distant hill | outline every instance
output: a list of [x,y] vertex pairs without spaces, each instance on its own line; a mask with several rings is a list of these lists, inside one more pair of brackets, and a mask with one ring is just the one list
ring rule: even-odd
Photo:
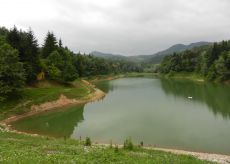
[[96,56],[97,57],[98,57],[106,59],[117,60],[129,60],[128,57],[127,57],[123,55],[113,54],[107,53],[103,53],[98,51],[94,51],[89,54]]
[[187,50],[189,50],[193,48],[202,46],[212,44],[209,42],[195,42],[197,43],[192,43],[188,45],[182,44],[178,44],[174,45],[167,49],[156,53],[151,55],[145,55],[131,56],[127,56],[115,54],[98,52],[99,51],[93,51],[91,54],[97,57],[106,58],[104,59],[118,60],[122,60],[134,62],[145,62],[155,64],[157,64],[161,62],[165,56],[169,55],[175,52],[181,52]]
[[209,42],[195,42],[197,43],[192,43],[188,45],[180,44],[178,44],[174,45],[167,49],[159,52],[149,56],[152,56],[149,58],[149,62],[153,63],[154,64],[160,63],[163,59],[166,56],[171,54],[175,52],[181,52],[187,50],[194,49],[192,48],[208,45],[212,43]]

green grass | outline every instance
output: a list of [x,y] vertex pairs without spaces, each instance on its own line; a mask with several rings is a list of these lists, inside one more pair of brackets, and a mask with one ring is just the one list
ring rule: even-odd
[[1,120],[10,116],[10,115],[21,114],[26,112],[30,110],[31,105],[41,104],[42,103],[50,101],[57,100],[61,94],[63,94],[69,98],[81,98],[87,95],[91,92],[92,92],[93,88],[83,83],[79,80],[77,80],[70,85],[58,84],[52,83],[47,81],[38,83],[35,87],[29,87],[23,90],[22,95],[19,97],[14,97],[13,99],[3,102],[0,103],[0,120]]
[[127,77],[152,77],[158,74],[155,73],[153,73],[143,72],[141,73],[137,72],[131,72],[133,73],[128,73],[124,75]]
[[110,74],[108,75],[98,75],[86,77],[85,79],[92,82],[97,82],[109,80],[114,79],[120,78],[124,77],[124,74]]
[[167,78],[184,79],[187,79],[195,81],[205,81],[204,77],[196,73],[180,72],[171,72],[173,73],[165,74],[161,74],[158,76],[162,77]]
[[6,132],[0,132],[0,163],[11,163],[9,164],[18,163],[96,163],[100,164],[109,163],[128,163],[132,164],[139,163],[157,164],[162,163],[167,164],[180,163],[191,164],[189,163],[198,164],[206,164],[211,162],[202,161],[190,156],[181,155],[177,155],[160,151],[150,150],[135,147],[132,151],[130,150],[124,150],[123,148],[119,148],[118,151],[113,148],[108,147],[104,146],[84,146],[84,143],[76,140],[66,139],[68,140],[60,139],[53,139],[45,137],[35,137],[12,133]]

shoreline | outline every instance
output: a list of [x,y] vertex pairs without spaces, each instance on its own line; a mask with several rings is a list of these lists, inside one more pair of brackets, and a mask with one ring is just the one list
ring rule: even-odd
[[181,79],[188,80],[201,83],[205,83],[206,81],[203,76],[202,78],[200,75],[191,73],[177,73],[169,74],[171,73],[165,74],[161,74],[163,73],[159,74],[158,73],[158,77],[162,78],[171,79]]
[[201,160],[207,160],[205,161],[215,162],[223,164],[229,164],[230,162],[230,156],[228,155],[218,154],[212,153],[196,152],[184,150],[173,149],[165,148],[150,148],[150,149],[162,151],[171,153],[175,154],[184,155],[189,155],[197,158]]
[[[98,89],[94,87],[94,92],[82,98],[78,99],[70,99],[65,96],[66,95],[61,94],[58,100],[48,102],[40,104],[41,105],[33,105],[30,107],[30,111],[23,114],[19,115],[12,116],[1,121],[0,120],[0,125],[7,129],[7,130],[11,131],[11,130],[15,132],[23,133],[25,132],[20,132],[14,129],[12,129],[10,123],[15,122],[21,119],[39,114],[45,112],[52,111],[59,108],[66,107],[72,105],[78,105],[92,102],[101,100],[102,99],[106,96],[106,93],[105,93],[99,89]],[[28,134],[30,133],[25,133]]]
[[[140,148],[142,148],[148,150],[153,150],[166,152],[171,153],[177,155],[183,155],[192,156],[198,159],[207,161],[212,162],[214,162],[222,164],[230,164],[230,155],[228,155],[212,153],[199,152],[186,150],[180,149],[167,148],[151,146],[144,146]],[[109,147],[110,145],[111,144],[95,143],[92,145],[101,146],[105,146]],[[118,146],[119,148],[123,148],[123,145],[119,144],[114,144],[111,146]]]

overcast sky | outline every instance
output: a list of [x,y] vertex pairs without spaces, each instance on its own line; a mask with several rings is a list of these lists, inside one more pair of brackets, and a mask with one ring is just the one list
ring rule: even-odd
[[184,43],[186,44],[199,41],[220,41],[224,39],[230,39],[230,0],[0,0],[0,26],[5,26],[9,28],[13,27],[13,25],[26,30],[31,27],[39,41],[40,45],[43,41],[44,37],[48,30],[54,32],[57,37],[62,39],[64,44],[77,53],[79,51],[88,53],[94,50],[105,52],[125,54],[126,55],[151,54],[177,43]]

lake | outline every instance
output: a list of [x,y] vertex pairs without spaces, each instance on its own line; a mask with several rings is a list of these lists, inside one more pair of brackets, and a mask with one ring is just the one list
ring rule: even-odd
[[111,139],[113,143],[122,144],[125,138],[131,137],[134,143],[139,144],[142,140],[145,145],[151,145],[159,147],[173,148],[194,151],[228,154],[230,154],[230,86],[221,84],[204,83],[185,80],[175,80],[152,78],[122,78],[116,80],[101,82],[96,86],[108,94],[103,100],[83,105],[67,107],[66,108],[41,114],[15,122],[12,126],[16,129],[21,131],[40,134],[57,137],[68,137],[77,139],[89,136],[93,142],[109,143]]

